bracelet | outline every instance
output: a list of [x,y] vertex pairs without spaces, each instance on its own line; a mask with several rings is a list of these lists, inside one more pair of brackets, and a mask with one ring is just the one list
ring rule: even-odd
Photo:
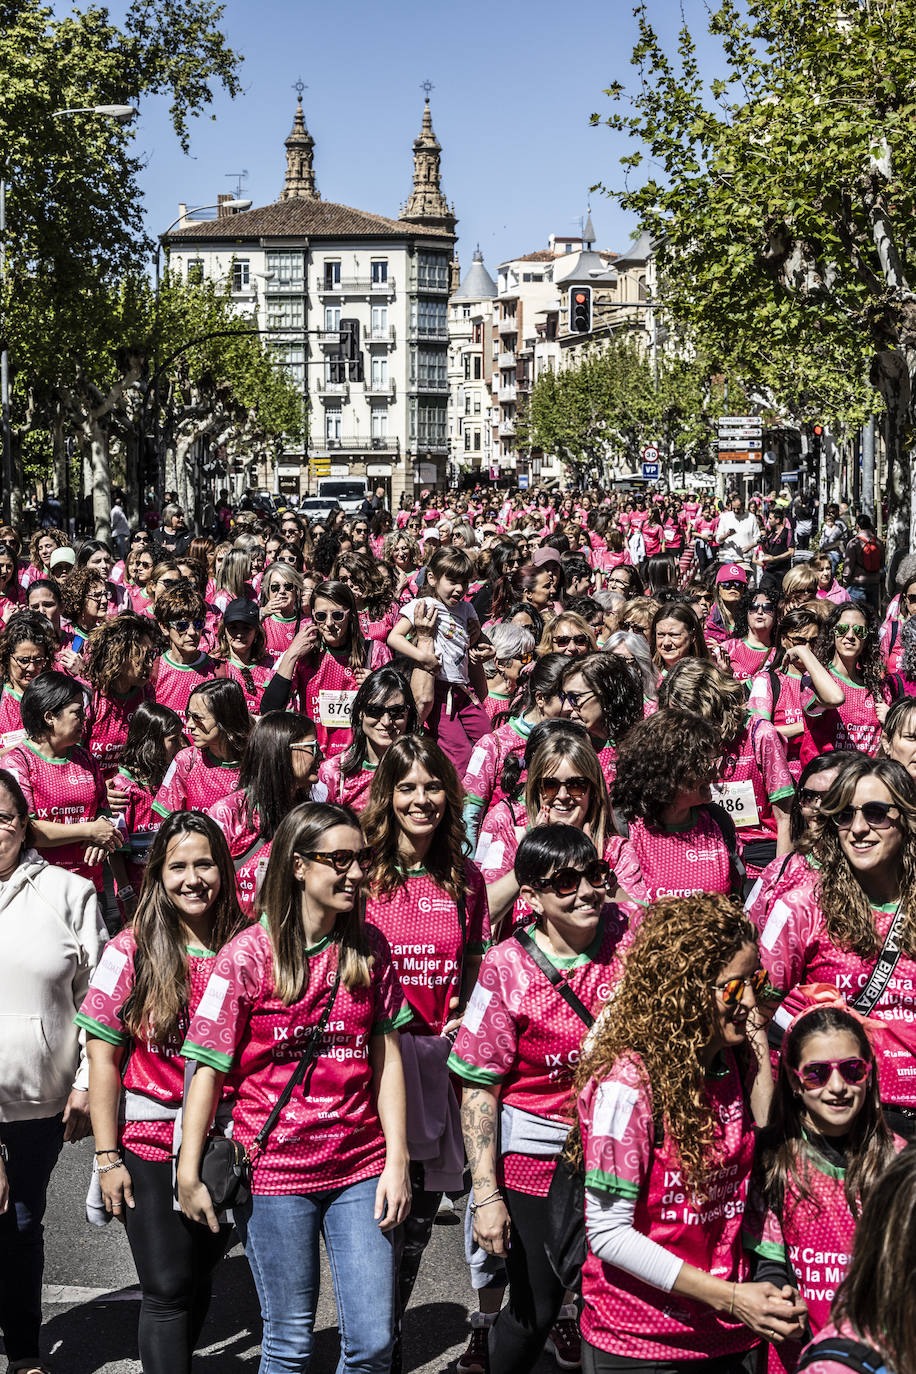
[[737,1284],[733,1282],[729,1308],[729,1315],[730,1317],[734,1315],[734,1306],[736,1294]]
[[119,1158],[108,1164],[101,1166],[97,1166],[96,1174],[100,1176],[103,1174],[118,1168],[123,1167],[123,1160]]
[[502,1201],[501,1191],[496,1190],[487,1197],[480,1201],[470,1205],[471,1214],[475,1215],[478,1210],[496,1201]]
[[118,1154],[118,1147],[114,1147],[110,1149],[103,1149],[94,1151],[95,1156],[105,1155]]

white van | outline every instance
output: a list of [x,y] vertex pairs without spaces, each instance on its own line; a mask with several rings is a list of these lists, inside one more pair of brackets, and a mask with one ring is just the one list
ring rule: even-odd
[[317,484],[317,496],[330,503],[336,502],[344,512],[352,514],[359,511],[368,494],[366,478],[320,478]]

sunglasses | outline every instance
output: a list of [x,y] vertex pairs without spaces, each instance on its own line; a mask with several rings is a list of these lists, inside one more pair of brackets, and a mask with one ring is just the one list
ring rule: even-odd
[[554,637],[554,644],[556,648],[563,648],[567,647],[571,644],[578,648],[584,649],[589,646],[589,641],[587,636],[580,633],[573,635],[560,635]]
[[840,809],[832,818],[838,829],[847,829],[851,827],[857,812],[861,812],[863,819],[870,828],[877,830],[889,829],[893,824],[896,817],[890,817],[890,812],[898,809],[895,804],[877,801],[872,801],[859,806],[848,805]]
[[810,1061],[804,1064],[797,1070],[789,1066],[791,1071],[806,1090],[822,1089],[826,1086],[836,1069],[844,1082],[850,1085],[860,1084],[870,1076],[871,1064],[860,1057],[853,1057],[842,1060],[820,1061]]
[[197,619],[193,620],[187,619],[180,619],[169,622],[170,626],[180,634],[186,633],[191,627],[197,631],[201,631],[205,623],[203,619]]
[[354,863],[363,871],[367,871],[372,862],[374,850],[370,847],[366,847],[359,850],[345,849],[340,849],[333,851],[307,851],[301,854],[301,857],[316,861],[332,868],[340,875],[346,874]]
[[819,807],[823,799],[824,792],[808,788],[800,788],[798,792],[799,801],[802,806],[815,807]]
[[719,586],[724,589],[737,590],[742,589],[745,584],[735,580],[727,580],[720,583]]
[[559,793],[561,787],[565,786],[570,797],[575,800],[581,800],[590,792],[592,785],[589,779],[579,776],[574,776],[568,779],[562,780],[555,777],[545,778],[540,782],[540,793],[542,800],[551,803],[555,800]]
[[576,893],[584,878],[592,887],[603,887],[607,885],[611,870],[609,863],[605,860],[597,859],[587,864],[584,869],[580,870],[570,866],[562,868],[550,877],[533,881],[532,885],[538,892],[548,890],[561,897],[567,897]]
[[290,745],[291,750],[295,750],[311,752],[314,756],[315,760],[319,762],[323,760],[324,756],[316,739],[315,741],[307,741],[295,742]]
[[344,621],[350,612],[346,609],[327,612],[313,612],[313,620],[318,624],[323,624],[329,620],[334,623],[338,624]]
[[364,707],[362,712],[363,718],[378,722],[388,715],[393,722],[406,719],[409,707],[405,704],[392,706],[375,704]]
[[624,631],[645,636],[648,632],[646,626],[630,621],[622,621],[619,627]]
[[773,614],[776,610],[775,604],[769,601],[753,603],[750,609],[752,613]]
[[841,623],[836,626],[834,632],[836,638],[842,637],[850,633],[861,642],[864,641],[868,633],[867,627],[863,625],[856,625],[845,623]]
[[724,1005],[728,1007],[735,1006],[743,999],[746,988],[751,987],[755,998],[759,997],[767,983],[768,975],[764,968],[759,968],[747,978],[737,977],[715,985],[721,993]]
[[582,705],[584,701],[595,696],[593,692],[586,691],[584,692],[564,692],[560,694],[562,699],[570,706],[574,709],[578,709]]
[[290,584],[283,582],[278,583],[271,583],[268,587],[268,592],[271,594],[275,594],[280,593],[290,588],[292,584]]

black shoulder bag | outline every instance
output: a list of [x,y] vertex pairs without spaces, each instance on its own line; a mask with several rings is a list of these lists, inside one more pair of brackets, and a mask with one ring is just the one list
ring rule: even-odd
[[858,1374],[889,1374],[889,1369],[884,1359],[878,1351],[868,1344],[844,1336],[822,1337],[810,1345],[802,1356],[796,1368],[800,1372],[819,1360],[830,1360],[845,1366]]
[[[585,1182],[584,1169],[573,1165],[561,1154],[553,1174],[546,1201],[546,1213],[544,1229],[544,1248],[549,1264],[565,1288],[578,1293],[581,1287],[581,1272],[587,1253],[585,1218]],[[596,1019],[542,951],[527,930],[517,929],[514,937],[567,1004],[589,1030]]]
[[[294,1090],[304,1079],[314,1065],[322,1036],[335,1001],[340,981],[339,966],[328,999],[319,1020],[310,1028],[298,1064],[253,1142],[254,1158],[234,1137],[216,1136],[206,1142],[200,1166],[200,1178],[207,1188],[216,1214],[248,1203],[250,1198],[252,1171]],[[303,1089],[303,1097],[308,1095],[309,1083]]]

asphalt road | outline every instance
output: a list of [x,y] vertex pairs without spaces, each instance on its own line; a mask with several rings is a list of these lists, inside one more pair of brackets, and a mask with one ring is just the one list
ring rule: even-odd
[[[101,1230],[84,1221],[84,1202],[94,1143],[89,1139],[76,1146],[66,1146],[52,1180],[45,1223],[46,1237],[43,1350],[55,1374],[140,1374],[136,1340],[138,1300],[135,1271],[125,1235],[116,1222]],[[453,1220],[437,1222],[405,1320],[404,1373],[441,1374],[452,1369],[467,1340],[467,1316],[476,1306],[465,1265],[460,1214]],[[218,1270],[214,1282],[214,1298],[195,1364],[195,1374],[256,1374],[259,1361],[260,1317],[255,1292],[241,1247],[236,1245]],[[318,1310],[312,1374],[333,1374],[339,1353],[334,1301],[329,1272],[323,1258],[321,1297]],[[554,1361],[545,1355],[539,1364],[539,1374],[557,1374]]]

